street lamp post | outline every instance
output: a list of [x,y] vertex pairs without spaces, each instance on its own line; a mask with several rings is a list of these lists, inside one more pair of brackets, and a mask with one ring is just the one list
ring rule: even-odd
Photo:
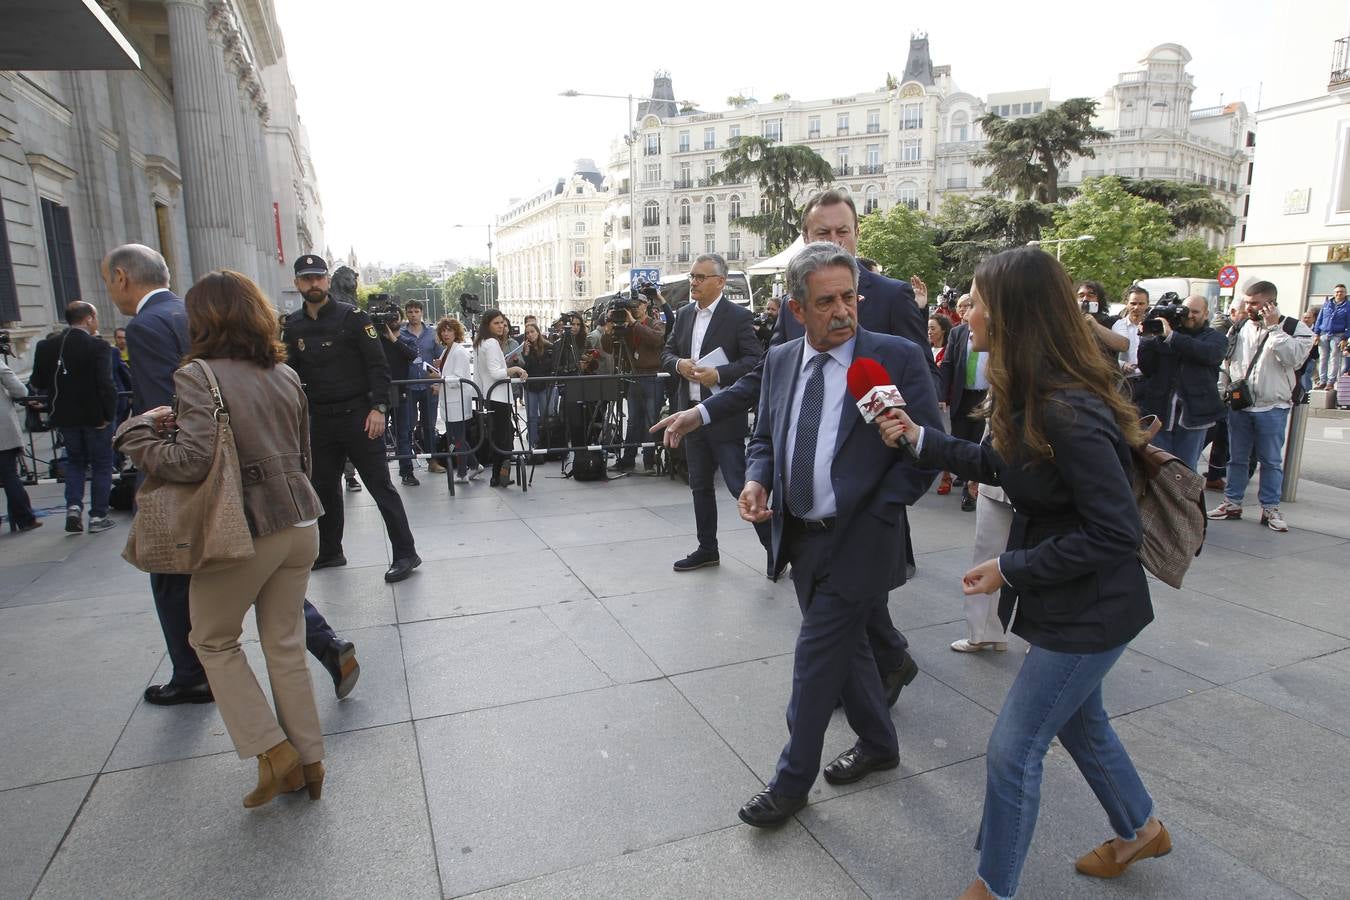
[[[468,228],[485,227],[487,232],[487,269],[492,270],[492,252],[493,244],[492,231],[493,227],[492,223],[485,224],[487,225],[454,223],[450,227],[455,229]],[[489,302],[492,297],[484,297],[484,303]],[[486,287],[488,283],[485,278],[485,293],[487,293]]]
[[1047,244],[1051,244],[1055,245],[1055,251],[1056,259],[1060,260],[1061,245],[1066,243],[1083,242],[1090,242],[1096,239],[1094,235],[1088,234],[1084,234],[1073,238],[1055,239],[1041,241],[1037,240],[1028,241],[1026,246],[1035,247],[1040,247]]

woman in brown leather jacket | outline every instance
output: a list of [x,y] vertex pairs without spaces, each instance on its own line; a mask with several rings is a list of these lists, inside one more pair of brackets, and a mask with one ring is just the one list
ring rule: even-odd
[[[202,277],[185,297],[190,345],[185,365],[175,373],[176,408],[160,407],[129,419],[120,430],[115,443],[141,470],[165,480],[190,483],[205,479],[211,466],[215,434],[214,403],[206,376],[194,359],[207,363],[218,380],[225,408],[230,412],[242,479],[245,513],[254,540],[254,558],[192,576],[189,599],[192,628],[188,639],[200,658],[221,715],[241,758],[258,758],[258,786],[243,799],[246,807],[261,806],[281,792],[308,786],[310,798],[319,798],[324,776],[322,735],[305,654],[305,630],[302,610],[310,569],[318,550],[317,521],[323,510],[308,478],[310,463],[307,401],[297,374],[285,364],[285,348],[278,340],[277,312],[248,277],[223,269]],[[244,615],[253,607],[278,715],[272,712],[239,644]]]

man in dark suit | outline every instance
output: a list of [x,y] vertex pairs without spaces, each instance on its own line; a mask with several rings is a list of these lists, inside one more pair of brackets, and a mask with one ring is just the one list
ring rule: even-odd
[[[985,372],[988,353],[971,349],[970,327],[965,320],[973,306],[969,293],[958,300],[957,309],[962,315],[962,323],[954,327],[949,334],[940,370],[939,402],[950,410],[951,435],[979,444],[985,428],[985,419],[971,415],[984,401],[988,391],[988,383]],[[962,511],[973,512],[979,485],[965,480],[961,505]]]
[[[132,373],[133,411],[138,414],[160,406],[172,406],[174,397],[173,377],[189,347],[185,302],[169,290],[170,273],[164,259],[154,248],[130,243],[113,249],[102,262],[101,273],[111,300],[123,314],[131,317],[125,330],[129,356],[136,361]],[[148,686],[143,697],[154,706],[213,702],[213,697],[198,657],[188,642],[190,627],[188,608],[189,575],[150,574],[152,592],[173,670],[169,683]],[[328,670],[339,698],[346,697],[360,676],[353,645],[339,638],[316,608],[305,601],[306,645]]]
[[789,563],[803,619],[796,647],[792,691],[787,710],[789,737],[770,784],[740,809],[741,820],[760,827],[780,824],[803,807],[819,769],[823,740],[837,698],[859,739],[825,768],[826,781],[837,784],[854,782],[871,772],[898,766],[897,740],[883,685],[865,632],[873,610],[886,604],[889,591],[905,582],[906,566],[896,550],[903,543],[903,509],[924,494],[937,472],[918,469],[908,457],[886,446],[875,427],[864,423],[847,389],[847,373],[854,360],[866,357],[881,363],[906,402],[910,417],[933,425],[940,421],[927,354],[914,343],[858,328],[857,267],[851,252],[829,242],[808,244],[787,268],[791,314],[807,333],[770,350],[765,362],[755,432],[749,444],[747,480],[738,502],[743,518],[758,524],[772,523],[771,557],[779,568]]
[[[722,297],[728,266],[719,254],[702,254],[694,261],[689,278],[692,302],[679,311],[662,355],[662,367],[679,377],[677,400],[680,408],[686,409],[747,374],[760,361],[761,347],[755,335],[751,312]],[[718,564],[717,515],[713,476],[718,469],[731,495],[739,496],[745,477],[744,437],[749,426],[745,409],[740,410],[686,440],[686,455],[690,485],[693,496],[698,542],[697,550],[673,564],[675,571],[687,571]],[[767,542],[767,530],[760,528],[760,541]]]
[[[859,326],[873,333],[889,334],[907,339],[920,348],[928,347],[926,311],[919,309],[912,286],[862,268],[858,278],[857,316]],[[759,399],[763,362],[729,388],[705,400],[691,410],[675,414],[657,423],[651,431],[666,429],[665,440],[669,446],[677,446],[682,437],[707,424],[742,415]],[[805,241],[831,241],[856,256],[858,220],[854,201],[849,194],[828,189],[811,197],[803,208],[802,234]],[[894,706],[903,688],[917,676],[918,666],[908,652],[908,640],[893,625],[886,605],[875,608],[868,632],[874,656],[883,674],[889,703]],[[771,347],[802,336],[805,329],[792,315],[779,315]],[[906,563],[913,567],[914,559],[908,527],[900,529]],[[937,374],[930,355],[926,354],[931,378],[936,385]],[[779,571],[770,559],[767,576],[775,580]]]
[[111,346],[98,337],[98,312],[92,304],[77,300],[68,304],[64,312],[68,327],[60,335],[40,341],[35,350],[31,387],[46,395],[51,425],[59,428],[66,451],[65,492],[67,533],[84,532],[83,512],[86,469],[90,475],[89,533],[110,529],[115,523],[108,515],[113,459],[112,439],[117,407]]

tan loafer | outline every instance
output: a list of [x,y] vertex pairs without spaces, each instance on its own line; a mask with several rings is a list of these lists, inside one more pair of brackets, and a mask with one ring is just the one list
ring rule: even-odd
[[1123,862],[1117,862],[1112,847],[1114,839],[1107,841],[1076,861],[1077,872],[1094,877],[1108,879],[1119,877],[1135,862],[1144,859],[1164,856],[1171,852],[1172,846],[1169,832],[1160,822],[1160,830],[1154,838],[1144,845],[1132,856]]
[[1007,643],[990,641],[982,642],[975,642],[968,639],[960,639],[953,642],[950,646],[953,651],[964,653],[971,653],[980,652],[986,650],[992,650],[1002,652],[1007,650]]

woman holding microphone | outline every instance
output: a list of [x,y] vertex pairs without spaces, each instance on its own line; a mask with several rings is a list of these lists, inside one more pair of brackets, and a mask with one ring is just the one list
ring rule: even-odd
[[986,795],[977,845],[980,855],[977,877],[960,899],[1014,897],[1038,815],[1043,758],[1057,736],[1102,804],[1116,836],[1077,860],[1078,872],[1100,878],[1116,878],[1132,863],[1171,851],[1170,835],[1156,817],[1154,803],[1103,710],[1101,682],[1132,639],[1153,619],[1147,580],[1136,553],[1143,533],[1131,484],[1131,446],[1144,443],[1134,410],[1078,309],[1068,275],[1053,257],[1037,249],[1015,248],[984,260],[975,273],[969,322],[975,349],[989,352],[990,436],[978,445],[919,427],[900,411],[881,423],[883,438],[897,447],[903,435],[919,452],[921,465],[1002,487],[1016,510],[1006,551],[973,567],[962,579],[965,594],[1000,593],[999,618],[1032,645],[1001,709],[988,745]]

